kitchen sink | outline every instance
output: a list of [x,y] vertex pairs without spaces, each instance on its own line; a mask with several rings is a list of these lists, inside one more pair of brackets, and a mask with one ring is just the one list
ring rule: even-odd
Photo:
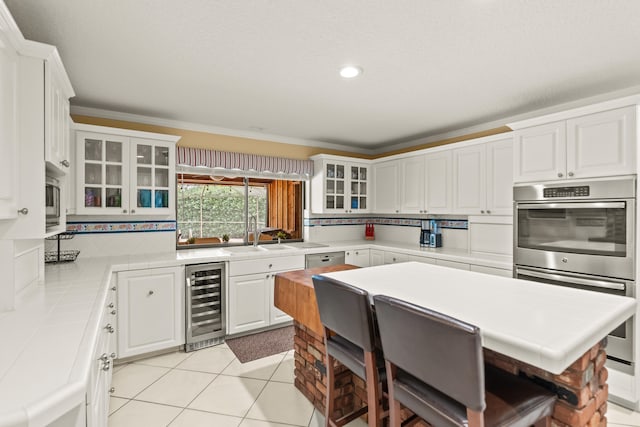
[[235,246],[233,247],[227,247],[223,249],[225,252],[229,252],[231,254],[257,253],[261,253],[264,252],[264,248],[263,250],[261,246],[256,247],[252,246]]
[[261,248],[268,251],[281,250],[292,249],[296,249],[292,246],[285,245],[279,244],[272,244],[268,245],[258,246]]

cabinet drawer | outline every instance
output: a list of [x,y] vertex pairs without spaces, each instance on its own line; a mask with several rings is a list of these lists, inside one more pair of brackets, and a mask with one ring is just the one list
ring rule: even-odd
[[297,255],[293,256],[290,256],[263,258],[237,261],[231,261],[229,264],[229,275],[234,276],[276,271],[288,270],[303,269],[305,264],[304,259],[304,255]]
[[393,252],[386,252],[385,250],[384,257],[384,262],[385,264],[389,264],[405,262],[409,261],[409,256],[406,254],[399,253]]
[[513,273],[512,270],[509,270],[492,267],[483,266],[475,265],[470,265],[470,271],[506,277],[513,277]]
[[465,263],[450,261],[438,259],[436,259],[436,265],[444,266],[446,267],[459,269],[464,270],[469,270],[470,268],[469,264]]

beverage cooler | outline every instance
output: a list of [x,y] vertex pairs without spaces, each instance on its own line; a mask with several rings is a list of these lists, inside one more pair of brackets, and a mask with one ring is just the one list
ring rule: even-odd
[[226,325],[225,320],[225,263],[213,263],[205,264],[187,265],[185,271],[186,289],[186,340],[185,351],[189,352],[224,342]]

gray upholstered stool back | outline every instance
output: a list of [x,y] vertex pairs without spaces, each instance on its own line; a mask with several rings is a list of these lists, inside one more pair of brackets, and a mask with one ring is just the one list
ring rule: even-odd
[[367,292],[359,288],[325,277],[316,275],[312,278],[321,321],[322,325],[369,352],[374,351],[375,345],[371,304]]
[[484,367],[481,340],[478,328],[445,315],[401,300],[386,296],[374,296],[375,311],[385,359],[427,384],[475,411],[485,411]]

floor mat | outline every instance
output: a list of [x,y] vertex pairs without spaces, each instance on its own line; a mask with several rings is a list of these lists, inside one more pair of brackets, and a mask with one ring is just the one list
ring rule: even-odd
[[241,363],[245,363],[254,360],[294,349],[293,348],[295,330],[293,325],[281,328],[236,338],[232,338],[225,341],[228,346],[234,353]]

